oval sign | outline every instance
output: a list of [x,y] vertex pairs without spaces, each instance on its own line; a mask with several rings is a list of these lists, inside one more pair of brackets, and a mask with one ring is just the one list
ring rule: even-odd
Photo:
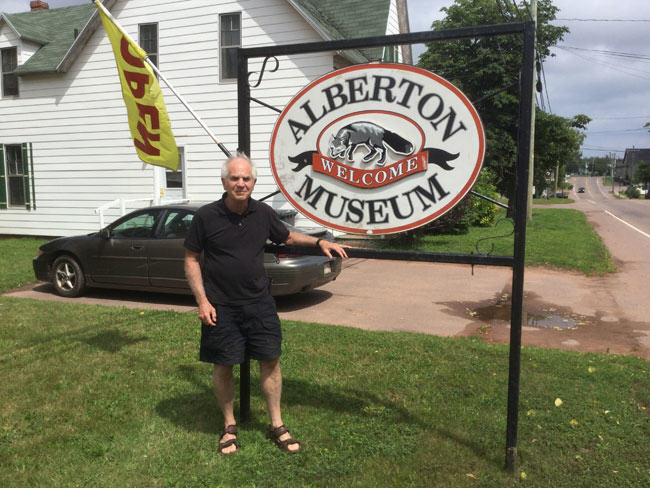
[[272,172],[282,193],[298,211],[320,224],[349,233],[380,234],[402,232],[431,222],[453,208],[470,191],[480,171],[485,151],[485,135],[478,113],[463,93],[446,80],[428,71],[407,65],[387,64],[368,64],[353,66],[327,74],[311,83],[293,98],[278,118],[273,131],[270,150]]

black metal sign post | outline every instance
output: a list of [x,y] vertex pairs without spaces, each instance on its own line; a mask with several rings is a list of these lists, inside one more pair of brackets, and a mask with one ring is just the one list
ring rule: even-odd
[[[510,345],[505,468],[514,470],[517,458],[517,436],[523,296],[527,198],[528,162],[531,141],[530,120],[532,107],[535,27],[533,22],[481,26],[344,40],[238,49],[238,144],[241,151],[250,154],[250,92],[248,60],[252,58],[270,58],[283,55],[290,55],[418,43],[436,41],[505,35],[522,35],[524,40],[520,76],[520,92],[518,126],[518,143],[514,205],[514,245],[513,256],[472,255],[447,253],[433,253],[406,251],[385,251],[361,249],[348,249],[348,256],[361,258],[475,264],[511,267],[513,271]],[[247,359],[240,367],[240,418],[245,422],[250,416],[250,365]],[[285,248],[287,252],[302,254],[316,254],[318,250],[299,247]]]

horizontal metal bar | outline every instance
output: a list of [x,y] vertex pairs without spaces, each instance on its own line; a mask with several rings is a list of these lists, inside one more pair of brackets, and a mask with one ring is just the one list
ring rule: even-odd
[[503,208],[507,209],[510,207],[509,206],[491,198],[481,194],[473,190],[469,192],[473,195],[486,200],[494,204]]
[[276,190],[276,191],[266,195],[266,196],[259,198],[258,201],[264,201],[282,192],[280,190]]
[[[383,250],[360,248],[346,248],[347,257],[357,258],[408,261],[454,263],[460,264],[481,265],[502,266],[513,267],[513,257],[509,256],[497,256],[473,254],[435,253],[431,252],[388,250]],[[321,249],[314,247],[275,245],[268,245],[264,248],[266,252],[277,254],[277,253],[307,255],[322,255]]]
[[253,97],[250,97],[250,100],[258,104],[268,108],[278,113],[280,113],[283,111],[260,100]]
[[239,56],[243,56],[248,58],[263,57],[274,55],[286,55],[330,51],[335,51],[393,45],[422,43],[439,40],[448,40],[499,35],[507,35],[523,33],[528,22],[512,23],[465,27],[432,31],[425,31],[403,34],[377,36],[333,41],[323,41],[307,43],[245,48],[238,48]]

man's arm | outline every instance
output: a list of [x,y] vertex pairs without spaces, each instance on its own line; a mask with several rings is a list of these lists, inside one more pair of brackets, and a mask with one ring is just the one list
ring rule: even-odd
[[211,305],[206,296],[201,272],[200,261],[200,254],[186,249],[184,262],[185,274],[199,308],[198,312],[198,316],[201,321],[207,325],[216,326],[217,310]]
[[295,232],[290,232],[285,244],[289,245],[306,246],[316,246],[317,242],[323,253],[330,258],[332,258],[332,252],[336,252],[340,256],[347,259],[347,254],[344,249],[350,246],[343,246],[336,243],[304,234]]

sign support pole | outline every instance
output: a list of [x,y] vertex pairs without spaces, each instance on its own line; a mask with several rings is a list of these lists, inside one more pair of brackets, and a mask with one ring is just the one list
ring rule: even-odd
[[[238,95],[238,152],[242,152],[250,157],[250,87],[248,83],[248,58],[242,55],[241,48],[237,48],[237,55]],[[247,356],[244,361],[240,366],[240,418],[242,422],[246,422],[250,416],[250,361]]]
[[[527,218],[529,163],[528,158],[531,145],[531,129],[520,123],[518,131],[518,152],[514,214],[515,222],[514,255],[512,288],[508,396],[505,469],[514,471],[517,459],[517,435],[519,402],[522,323],[526,224]],[[533,23],[527,23],[524,32],[524,50],[521,71],[521,91],[519,120],[530,120],[532,106],[534,83],[533,73],[535,32]]]

